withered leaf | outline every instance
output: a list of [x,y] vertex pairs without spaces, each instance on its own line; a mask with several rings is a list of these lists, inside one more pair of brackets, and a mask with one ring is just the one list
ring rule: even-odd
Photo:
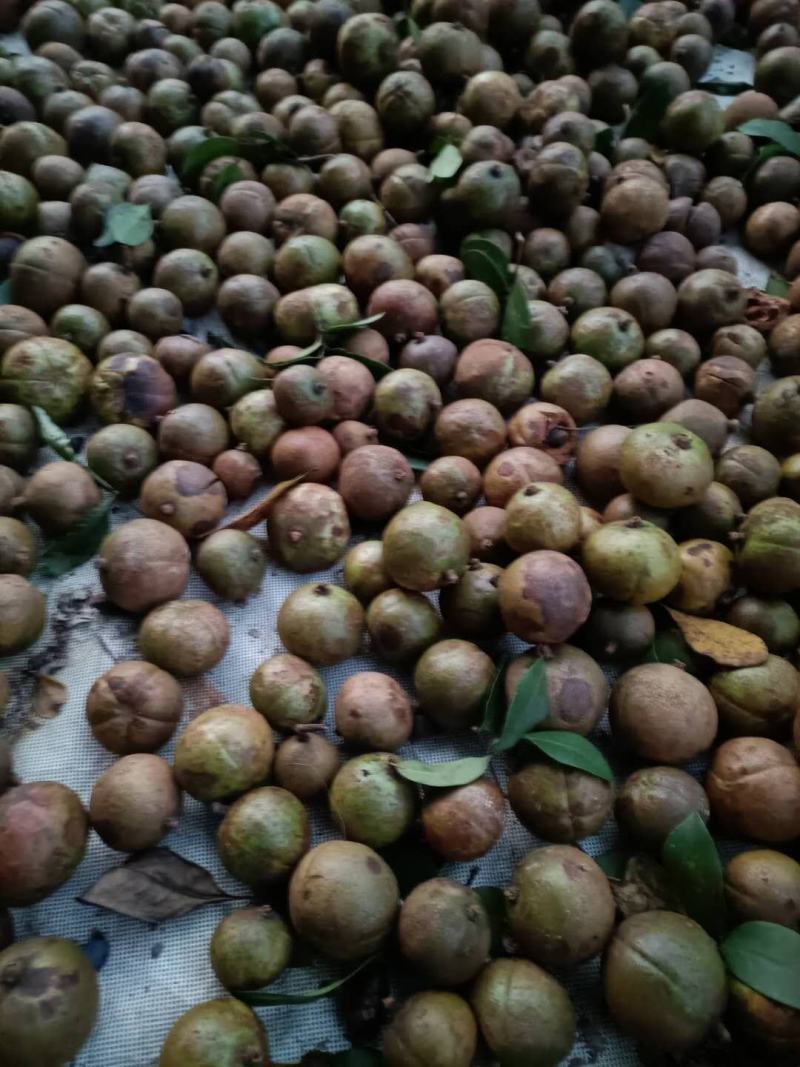
[[671,888],[668,874],[665,868],[655,860],[645,855],[634,855],[627,861],[623,879],[610,881],[611,889],[619,911],[626,918],[632,915],[651,910],[683,910],[676,904]]
[[290,479],[276,484],[263,498],[250,508],[230,521],[218,527],[204,536],[222,529],[230,529],[248,531],[261,523],[267,518],[274,503],[288,491],[307,477],[306,471]]
[[686,642],[694,652],[709,657],[718,665],[724,667],[741,667],[756,666],[765,662],[768,657],[768,649],[763,640],[754,634],[722,621],[688,615],[674,609],[666,608],[679,628]]
[[180,917],[201,906],[233,899],[242,899],[226,892],[217,885],[208,871],[202,867],[181,857],[167,848],[154,848],[134,856],[121,866],[105,872],[78,901],[146,922],[157,922]]
[[33,719],[43,721],[55,718],[59,713],[66,700],[68,695],[66,686],[57,679],[47,675],[37,675],[31,700],[31,712]]

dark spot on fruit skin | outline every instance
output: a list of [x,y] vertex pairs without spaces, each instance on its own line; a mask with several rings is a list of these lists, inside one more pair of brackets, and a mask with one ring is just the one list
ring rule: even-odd
[[558,708],[559,718],[566,722],[580,722],[591,710],[591,688],[584,680],[576,678],[568,678],[561,687],[558,702]]
[[206,492],[210,492],[216,495],[220,493],[222,489],[221,484],[211,471],[206,468],[197,469],[195,465],[182,464],[175,470],[175,486],[181,496],[190,497],[200,495]]
[[372,873],[377,874],[381,874],[381,865],[379,861],[373,857],[367,857],[366,863],[367,867]]
[[695,545],[688,549],[687,550],[687,554],[693,557],[705,553],[710,547],[709,542],[703,542],[703,543]]
[[397,649],[402,643],[402,636],[398,629],[392,626],[384,625],[377,628],[375,634],[375,638],[380,647],[389,650]]

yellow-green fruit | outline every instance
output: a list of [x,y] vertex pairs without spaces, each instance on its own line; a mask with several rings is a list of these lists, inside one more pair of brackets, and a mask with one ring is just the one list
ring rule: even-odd
[[76,413],[84,398],[93,370],[92,364],[77,347],[62,339],[50,337],[35,337],[18,343],[6,351],[0,364],[0,380],[9,387],[10,399],[27,406],[35,405],[43,408],[51,418],[60,423],[68,420]]
[[211,964],[217,977],[226,989],[232,992],[257,989],[272,983],[288,965],[292,950],[292,937],[284,921],[269,906],[237,909],[222,919],[214,932],[210,945]]
[[298,725],[314,724],[323,717],[326,707],[326,690],[324,682],[317,671],[302,659],[288,653],[280,653],[258,665],[250,680],[250,698],[254,706],[276,730],[292,731]]
[[308,849],[310,840],[308,817],[303,805],[292,793],[278,787],[267,786],[252,790],[240,798],[230,807],[217,832],[217,845],[221,860],[232,875],[248,885],[263,886],[285,879]]
[[499,1067],[555,1067],[563,1061],[573,1047],[576,1034],[575,1012],[566,991],[558,981],[537,965],[525,959],[497,959],[488,964],[478,977],[472,991],[471,1003],[485,1041]]
[[728,733],[740,736],[756,736],[783,737],[787,734],[800,702],[800,675],[791,663],[781,657],[770,655],[763,664],[720,671],[711,677],[709,687],[718,709],[721,723]]
[[259,713],[245,706],[234,704],[224,704],[201,713],[186,728],[176,742],[174,761],[175,775],[180,786],[198,800],[208,802],[234,797],[264,782],[268,777],[274,753],[274,744],[270,727]]
[[707,615],[713,612],[719,599],[731,588],[733,581],[732,575],[733,555],[727,547],[717,542],[703,539],[693,539],[681,543],[679,547],[681,562],[681,575],[678,583],[669,596],[670,603],[681,610],[693,614]]
[[430,502],[420,502],[407,507],[395,515],[384,531],[384,564],[391,578],[403,588],[422,592],[434,590],[457,580],[466,569],[469,560],[470,542],[467,531],[462,522],[452,511]]
[[636,427],[625,439],[619,452],[619,471],[624,486],[634,497],[653,507],[678,508],[697,503],[701,498],[713,479],[714,471],[713,459],[704,441],[678,423],[657,422]]
[[483,701],[495,677],[495,668],[492,659],[476,645],[468,641],[451,639],[438,642],[426,650],[418,660],[414,674],[414,683],[419,704],[424,712],[445,730],[463,730],[478,723]]
[[396,772],[397,758],[387,753],[369,753],[348,761],[339,770],[330,787],[329,796],[330,809],[334,820],[346,837],[374,848],[381,848],[393,843],[411,827],[416,811],[416,788]]
[[201,600],[174,600],[153,609],[144,619],[138,632],[138,645],[142,656],[168,672],[180,676],[193,676],[211,669],[222,659],[228,647],[230,636],[229,624],[221,611],[213,605]]
[[53,937],[36,937],[13,944],[0,953],[0,1043],[4,1051],[3,1060],[11,1067],[60,1067],[73,1059],[87,1040],[95,1021],[99,997],[96,973],[89,959],[75,942]]
[[8,573],[17,574],[25,577],[31,572],[37,560],[38,550],[36,541],[30,528],[18,520],[10,517],[0,516],[0,573]]
[[567,552],[579,542],[581,521],[580,506],[577,500],[569,490],[556,483],[532,483],[517,491],[506,504],[506,540],[513,550],[520,553],[544,549]]
[[356,654],[361,643],[364,623],[364,612],[359,602],[353,595],[337,586],[325,583],[314,583],[295,589],[285,600],[278,613],[277,629],[282,642],[290,652],[314,664],[330,666],[341,662]]
[[403,1004],[384,1032],[383,1043],[384,1059],[388,1067],[467,1067],[473,1062],[477,1041],[477,1024],[468,1003],[461,997],[449,992],[427,991],[415,994]]
[[219,999],[200,1004],[183,1014],[172,1027],[163,1045],[158,1067],[260,1067],[269,1061],[266,1035],[260,1021],[246,1005],[236,999]]
[[331,841],[317,846],[303,858],[292,875],[289,887],[289,903],[292,922],[298,934],[320,952],[335,959],[352,960],[363,958],[375,952],[389,935],[393,927],[399,903],[398,885],[394,875],[384,860],[370,848],[357,842]]
[[241,602],[259,591],[266,568],[266,557],[258,540],[249,533],[233,529],[224,529],[215,532],[202,541],[196,556],[196,566],[202,578],[217,595],[236,602]]
[[595,591],[617,600],[637,605],[642,605],[660,600],[676,586],[681,577],[681,557],[677,544],[666,531],[638,517],[628,520],[608,523],[600,526],[583,542],[583,565],[590,582]]
[[729,861],[725,870],[725,892],[730,909],[739,921],[762,921],[780,924],[800,932],[800,863],[784,853],[769,849],[753,849],[738,854]]
[[693,920],[673,912],[656,910],[635,915],[622,922],[610,944],[605,961],[605,998],[612,1016],[623,1030],[645,1045],[664,1052],[680,1052],[700,1042],[719,1019],[727,1001],[727,981],[724,963],[712,938]]

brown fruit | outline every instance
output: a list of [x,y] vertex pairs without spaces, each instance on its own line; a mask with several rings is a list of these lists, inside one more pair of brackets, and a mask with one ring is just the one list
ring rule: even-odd
[[480,779],[472,783],[444,792],[426,804],[422,812],[423,833],[427,842],[440,856],[449,861],[459,861],[475,859],[489,851],[502,835],[505,821],[505,800],[498,787],[487,779]]
[[728,904],[738,921],[760,921],[776,923],[794,930],[800,930],[800,863],[783,853],[768,849],[753,849],[738,854],[728,861],[725,871],[725,891]]
[[514,813],[528,830],[547,841],[562,843],[573,843],[598,832],[611,815],[613,804],[613,788],[600,778],[578,770],[543,762],[528,764],[508,777],[508,799]]
[[135,519],[119,527],[104,539],[98,553],[98,567],[104,591],[109,600],[125,610],[140,613],[179,595],[185,587],[189,573],[189,549],[181,534],[164,523],[150,519]]
[[144,481],[140,490],[139,505],[142,512],[147,518],[160,520],[177,530],[186,538],[195,538],[212,530],[223,516],[227,503],[227,496],[223,484],[209,468],[195,462],[183,460],[170,460],[154,470]]
[[516,560],[504,571],[499,584],[501,612],[507,628],[523,640],[533,643],[559,644],[567,640],[587,619],[591,604],[591,590],[583,571],[573,560],[559,552],[543,550],[525,554]]
[[228,622],[219,608],[202,600],[174,600],[153,609],[143,620],[138,633],[138,646],[143,657],[165,670],[180,676],[194,676],[211,669],[223,658],[229,644],[230,634]]
[[456,401],[444,407],[437,418],[434,428],[434,435],[440,452],[444,455],[459,455],[469,459],[479,467],[483,467],[504,448],[506,441],[506,425],[499,411],[492,404],[477,398]]
[[739,737],[723,743],[714,754],[706,782],[713,816],[726,833],[777,843],[788,841],[800,835],[800,768],[788,749],[767,738]]
[[337,732],[347,744],[362,750],[394,752],[408,741],[414,723],[410,700],[401,686],[392,678],[379,672],[365,671],[350,676],[340,686],[335,703],[335,724]]
[[333,565],[344,552],[350,537],[350,526],[342,497],[329,487],[313,483],[305,483],[296,486],[281,496],[272,507],[267,522],[270,548],[280,562],[297,573],[306,573],[325,569]]
[[159,756],[143,753],[127,755],[116,762],[98,778],[93,787],[89,809],[89,817],[92,827],[109,847],[124,852],[134,852],[154,847],[175,827],[181,808],[181,795],[169,764]]
[[561,468],[552,456],[538,448],[526,446],[517,446],[502,452],[489,463],[484,473],[483,488],[487,503],[494,507],[504,508],[515,493],[531,482],[550,482],[560,485],[563,479]]
[[220,453],[215,459],[212,466],[213,472],[222,483],[227,493],[229,500],[240,500],[248,497],[262,476],[261,466],[256,458],[250,454],[239,449],[231,449]]
[[457,882],[438,877],[418,884],[403,901],[398,924],[398,942],[403,956],[423,972],[430,981],[438,986],[457,986],[473,978],[487,960],[490,948],[491,932],[487,914],[478,894]]
[[140,661],[124,661],[116,664],[95,681],[87,697],[86,714],[92,732],[97,740],[111,751],[121,755],[138,752],[151,752],[162,746],[173,734],[182,712],[182,695],[180,687],[173,677],[152,664]]
[[607,501],[625,491],[619,472],[619,455],[622,444],[630,432],[630,427],[619,425],[607,424],[590,431],[581,440],[578,446],[576,456],[576,476],[579,483],[592,498]]
[[282,742],[277,750],[273,766],[273,771],[276,783],[302,800],[307,800],[328,789],[340,766],[339,750],[316,732],[302,731]]
[[349,512],[356,518],[372,522],[385,521],[406,504],[414,485],[414,474],[405,456],[395,448],[374,444],[358,448],[348,453],[342,461],[339,476],[339,490]]
[[53,536],[64,533],[82,520],[101,500],[100,491],[89,473],[80,464],[64,461],[56,461],[38,469],[27,483],[22,498],[27,513],[46,533]]
[[428,991],[414,994],[405,1002],[386,1028],[383,1035],[383,1057],[388,1067],[405,1067],[412,1062],[438,1067],[468,1067],[473,1061],[477,1044],[477,1024],[468,1004],[462,997],[450,992]]
[[[548,714],[540,726],[548,730],[565,730],[586,735],[596,726],[607,708],[609,692],[608,683],[598,663],[583,650],[568,644],[561,644],[544,659],[548,693]],[[537,654],[530,652],[516,657],[509,663],[505,678],[505,694],[507,702],[511,702],[525,673],[537,661]]]

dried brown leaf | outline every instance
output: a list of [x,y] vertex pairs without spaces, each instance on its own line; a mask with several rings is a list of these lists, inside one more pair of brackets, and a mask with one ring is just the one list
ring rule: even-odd
[[781,297],[771,295],[763,291],[751,288],[748,292],[745,314],[745,322],[763,334],[768,334],[791,313],[791,305],[789,301]]
[[689,615],[671,608],[666,608],[679,628],[686,642],[694,652],[709,657],[719,666],[732,668],[754,666],[764,663],[768,657],[768,648],[760,637],[733,625],[717,620]]
[[223,525],[218,527],[204,536],[222,529],[230,529],[246,531],[250,530],[265,520],[276,501],[292,488],[306,478],[308,472],[304,472],[291,479],[278,483],[259,501],[249,509]]
[[37,675],[31,701],[31,711],[33,719],[42,721],[56,718],[67,699],[68,693],[66,686],[57,679],[47,675]]
[[618,908],[624,917],[652,910],[682,910],[676,904],[670,888],[668,875],[666,869],[652,858],[642,855],[630,857],[626,865],[624,878],[620,881],[610,880],[611,889]]

